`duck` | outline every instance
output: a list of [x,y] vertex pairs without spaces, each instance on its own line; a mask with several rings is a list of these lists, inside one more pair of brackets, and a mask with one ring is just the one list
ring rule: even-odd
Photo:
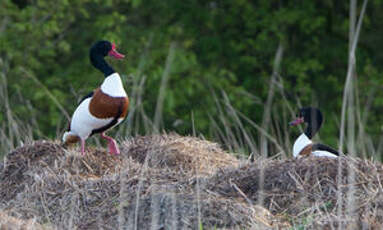
[[323,116],[321,112],[318,108],[312,107],[304,107],[299,109],[297,116],[297,118],[289,123],[292,126],[296,126],[303,123],[307,124],[305,131],[297,138],[293,146],[293,158],[299,158],[307,156],[326,157],[332,158],[336,158],[340,155],[338,151],[324,144],[319,143],[315,143],[311,140],[319,130],[323,122]]
[[93,66],[104,74],[105,78],[100,86],[81,99],[70,120],[68,129],[63,135],[62,140],[64,146],[79,142],[81,143],[81,154],[85,156],[85,143],[86,139],[95,134],[100,134],[100,137],[104,139],[108,142],[109,153],[113,155],[121,154],[116,141],[111,137],[106,135],[105,132],[118,125],[126,118],[129,105],[129,99],[125,90],[120,76],[105,60],[105,56],[110,56],[116,59],[123,59],[124,55],[118,52],[115,44],[104,40],[100,40],[92,45],[89,52],[90,61]]

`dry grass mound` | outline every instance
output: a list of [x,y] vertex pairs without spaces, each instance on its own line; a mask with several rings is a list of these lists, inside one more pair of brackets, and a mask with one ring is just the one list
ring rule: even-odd
[[0,192],[0,196],[5,199],[11,199],[19,193],[25,190],[25,187],[31,186],[40,181],[48,177],[61,177],[66,179],[74,177],[98,178],[105,175],[116,173],[121,165],[121,158],[109,155],[105,151],[96,149],[90,149],[91,154],[87,154],[83,157],[76,152],[67,151],[61,147],[59,143],[44,141],[38,141],[38,142],[18,148],[6,156],[3,168],[0,177],[2,183]]
[[33,220],[44,226],[50,226],[57,229],[118,229],[122,227],[129,229],[169,228],[174,229],[198,229],[201,225],[205,229],[259,229],[286,228],[321,229],[325,228],[354,229],[362,228],[373,229],[381,229],[383,221],[383,190],[381,181],[383,177],[383,166],[379,163],[346,157],[336,159],[318,158],[307,158],[296,160],[260,160],[251,164],[239,161],[221,149],[216,144],[191,137],[181,137],[177,135],[155,135],[128,139],[121,144],[122,153],[118,156],[112,156],[103,149],[90,148],[84,157],[74,150],[64,150],[58,142],[41,141],[21,147],[8,154],[4,162],[0,166],[0,209],[11,217],[16,217],[22,221]]
[[44,227],[42,226],[32,219],[26,220],[19,219],[14,217],[12,217],[3,212],[0,212],[0,229],[5,230],[48,230],[52,228]]
[[130,157],[143,164],[147,158],[148,167],[157,167],[161,168],[166,167],[171,168],[181,173],[191,173],[195,174],[208,175],[215,172],[218,168],[224,168],[230,166],[237,166],[239,162],[234,156],[222,150],[217,143],[207,141],[194,137],[185,137],[175,134],[165,135],[154,135],[137,137],[126,140],[122,145],[122,152],[128,153]]
[[[32,219],[39,223],[59,229],[117,229],[121,226],[128,228],[138,226],[142,229],[147,229],[153,226],[165,226],[169,223],[177,223],[177,229],[193,229],[200,224],[208,229],[218,227],[233,229],[242,229],[251,226],[273,226],[274,217],[265,210],[261,212],[254,206],[238,200],[202,192],[196,179],[202,175],[212,176],[217,169],[237,164],[237,160],[226,153],[215,144],[189,137],[185,138],[174,135],[140,137],[136,140],[130,139],[123,143],[122,155],[113,157],[103,150],[90,148],[84,157],[74,150],[64,150],[58,142],[40,141],[16,149],[7,155],[0,173],[2,183],[0,189],[0,208],[12,216],[19,217],[25,220]],[[148,216],[152,219],[148,224],[144,221]],[[205,159],[208,167],[202,163]],[[202,172],[196,175],[196,171]],[[152,148],[146,146],[151,144]]]
[[267,160],[258,164],[249,164],[236,169],[219,172],[205,182],[206,190],[213,191],[225,197],[238,197],[252,203],[261,203],[274,214],[285,215],[294,220],[305,220],[305,227],[317,228],[343,226],[342,229],[348,225],[378,229],[383,228],[383,191],[382,187],[383,171],[383,164],[347,157],[341,157],[337,159],[311,157],[297,160],[273,161]]
[[[122,222],[126,226],[139,226],[143,229],[162,229],[165,225],[169,229],[198,229],[202,226],[208,226],[219,229],[263,229],[273,227],[272,222],[275,218],[265,209],[261,207],[252,206],[246,203],[237,201],[237,200],[209,194],[201,194],[199,198],[193,194],[179,194],[164,192],[146,195],[139,199],[124,207],[125,217]],[[130,211],[137,208],[137,213]]]

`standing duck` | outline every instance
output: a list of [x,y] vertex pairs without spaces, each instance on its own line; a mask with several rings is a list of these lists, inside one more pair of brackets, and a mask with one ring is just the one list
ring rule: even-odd
[[318,108],[310,107],[305,107],[300,109],[296,119],[289,124],[295,126],[302,123],[307,123],[307,126],[305,130],[296,140],[293,147],[293,157],[298,158],[311,155],[321,157],[328,157],[335,158],[339,156],[339,152],[330,147],[323,144],[317,143],[313,143],[311,140],[314,135],[318,132],[321,126],[323,121],[323,117],[321,112]]
[[64,145],[78,142],[79,140],[81,143],[81,152],[83,156],[85,153],[85,140],[94,134],[99,133],[102,138],[108,141],[108,146],[110,154],[119,154],[120,152],[116,141],[111,137],[104,134],[109,129],[119,124],[126,117],[129,104],[129,100],[124,88],[120,77],[104,59],[104,57],[108,55],[117,59],[121,59],[125,56],[116,51],[116,45],[108,41],[98,41],[90,48],[90,60],[93,66],[102,72],[106,76],[101,86],[83,98],[73,114],[68,131],[64,133],[63,138]]

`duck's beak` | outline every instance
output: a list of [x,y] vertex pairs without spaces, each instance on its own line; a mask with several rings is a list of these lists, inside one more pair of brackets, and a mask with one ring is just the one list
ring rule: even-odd
[[113,57],[117,59],[123,59],[125,56],[124,55],[119,53],[118,51],[117,53],[116,46],[113,42],[112,47],[113,48],[109,51],[108,55]]
[[289,125],[294,126],[295,126],[304,122],[304,118],[302,117],[300,117],[295,120],[290,122]]

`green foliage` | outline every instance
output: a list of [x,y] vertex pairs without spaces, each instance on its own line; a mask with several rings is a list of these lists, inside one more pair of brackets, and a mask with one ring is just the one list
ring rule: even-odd
[[[319,105],[327,117],[325,127],[321,132],[322,139],[333,145],[337,144],[339,118],[348,59],[348,40],[349,6],[347,1],[267,1],[223,0],[219,1],[171,0],[160,1],[150,0],[94,0],[22,1],[2,0],[0,11],[0,58],[2,62],[2,70],[7,79],[9,96],[12,111],[19,117],[35,117],[41,133],[49,137],[55,137],[57,124],[66,122],[62,112],[32,77],[36,77],[71,115],[75,108],[77,100],[101,83],[104,77],[89,64],[88,51],[91,44],[100,39],[108,39],[118,44],[119,50],[127,54],[124,62],[109,60],[127,83],[138,82],[146,76],[142,105],[147,116],[153,120],[160,85],[170,44],[176,43],[175,57],[172,64],[165,97],[161,128],[187,134],[192,133],[191,115],[193,111],[196,130],[207,136],[212,135],[209,116],[216,117],[219,113],[213,93],[220,95],[221,90],[226,92],[233,107],[257,123],[261,123],[265,102],[268,94],[275,53],[281,41],[285,50],[280,73],[288,102],[295,108],[301,105]],[[357,53],[357,77],[359,90],[360,104],[364,105],[373,94],[366,129],[378,138],[381,131],[383,96],[379,89],[382,84],[382,53],[381,31],[374,30],[382,24],[380,11],[383,7],[381,1],[373,1],[369,4]],[[280,108],[287,102],[278,93],[272,102]],[[36,110],[32,113],[26,108],[27,102]],[[273,115],[276,124],[282,122],[277,115]],[[134,90],[132,85],[126,84],[128,92]],[[5,121],[6,117],[0,114],[0,121]],[[256,136],[256,131],[249,131]]]

